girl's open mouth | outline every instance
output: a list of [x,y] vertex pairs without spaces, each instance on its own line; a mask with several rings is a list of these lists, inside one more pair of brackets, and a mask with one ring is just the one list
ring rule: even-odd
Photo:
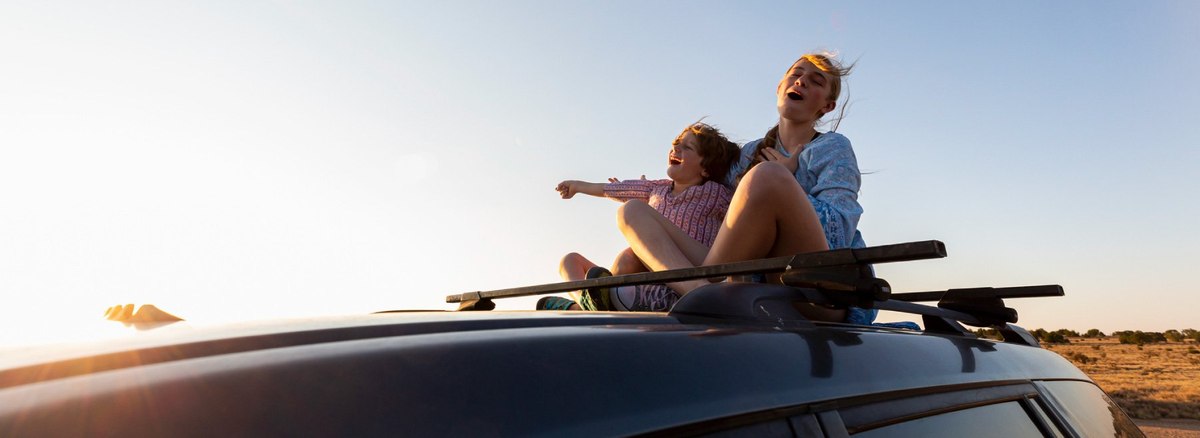
[[677,165],[681,164],[681,160],[673,158],[669,158],[668,163],[669,161],[669,165]]
[[792,100],[803,100],[803,98],[799,93],[793,92],[787,92],[787,97]]

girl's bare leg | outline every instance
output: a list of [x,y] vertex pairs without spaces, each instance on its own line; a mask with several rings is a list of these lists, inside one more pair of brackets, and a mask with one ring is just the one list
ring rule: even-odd
[[[827,250],[828,246],[822,226],[806,194],[789,171],[778,163],[762,163],[754,168],[744,177],[735,193],[723,226],[705,260],[706,265]],[[834,309],[799,302],[795,307],[810,320],[844,321],[846,310]]]
[[728,212],[712,248],[702,264],[708,265],[825,250],[829,249],[822,227],[816,213],[803,189],[788,170],[780,164],[767,162],[757,166],[744,177],[735,192]]

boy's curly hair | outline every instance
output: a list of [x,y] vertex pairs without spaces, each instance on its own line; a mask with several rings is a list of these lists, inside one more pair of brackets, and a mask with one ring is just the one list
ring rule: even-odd
[[739,158],[740,148],[713,126],[697,121],[686,128],[673,140],[672,145],[678,145],[686,134],[690,132],[694,139],[698,154],[701,155],[701,166],[708,175],[704,181],[713,180],[725,186],[726,178],[732,164]]

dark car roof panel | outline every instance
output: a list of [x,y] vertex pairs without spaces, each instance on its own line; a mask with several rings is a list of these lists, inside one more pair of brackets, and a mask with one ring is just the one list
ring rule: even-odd
[[[232,432],[266,433],[464,435],[486,434],[523,435],[536,433],[596,435],[628,434],[747,412],[889,391],[976,383],[1046,379],[1088,379],[1068,362],[1045,350],[965,338],[844,328],[781,330],[762,328],[680,325],[660,317],[664,324],[615,324],[457,331],[326,342],[214,355],[83,375],[0,390],[0,424],[15,430],[57,430],[69,434],[137,427],[168,432],[203,430],[205,434]],[[556,421],[557,416],[579,411],[570,421]],[[454,418],[458,420],[433,422],[429,418]]]
[[186,327],[178,327],[160,332],[140,334],[134,338],[78,345],[65,345],[0,354],[0,388],[96,372],[213,355],[327,342],[428,333],[489,330],[513,327],[548,327],[568,325],[676,323],[660,314],[632,313],[579,313],[569,316],[548,312],[511,312],[457,313],[430,312],[367,315],[234,324],[190,330]]

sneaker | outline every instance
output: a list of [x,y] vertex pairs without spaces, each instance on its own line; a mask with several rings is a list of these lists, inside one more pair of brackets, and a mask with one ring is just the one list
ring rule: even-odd
[[[583,291],[579,304],[584,310],[595,311],[612,311],[616,309],[611,302],[610,292],[610,288],[590,288]],[[608,277],[612,275],[608,269],[596,266],[589,269],[586,274],[585,278],[590,279]]]
[[576,303],[570,299],[554,296],[545,296],[538,300],[535,309],[538,310],[554,310],[563,311],[570,310],[570,307]]

